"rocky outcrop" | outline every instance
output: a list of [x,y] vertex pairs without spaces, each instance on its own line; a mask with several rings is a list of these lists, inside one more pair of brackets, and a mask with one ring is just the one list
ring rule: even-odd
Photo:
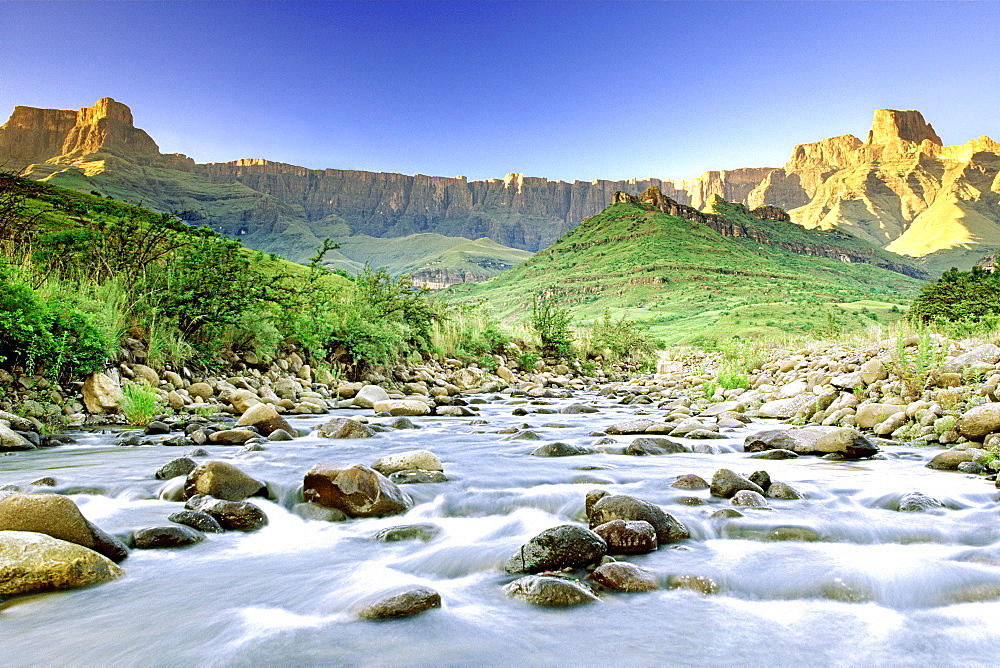
[[[786,166],[707,171],[695,179],[673,180],[656,178],[562,182],[516,174],[487,180],[332,169],[315,170],[257,158],[198,165],[182,154],[163,155],[149,135],[134,126],[130,109],[109,97],[90,107],[74,111],[18,107],[0,131],[0,166],[25,171],[27,176],[77,188],[107,190],[163,211],[199,210],[219,232],[239,237],[248,245],[303,260],[323,238],[360,232],[377,237],[399,237],[427,231],[473,239],[487,237],[507,246],[533,251],[544,248],[587,217],[601,211],[617,190],[632,195],[654,186],[677,203],[701,210],[717,196],[755,209],[768,204],[788,210],[792,220],[808,228],[841,229],[893,251],[916,257],[931,255],[930,267],[969,266],[1000,245],[1000,145],[985,136],[961,146],[946,146],[918,111],[876,110],[866,141],[849,134],[795,146]],[[443,272],[422,275],[419,281],[438,287],[477,279]]]

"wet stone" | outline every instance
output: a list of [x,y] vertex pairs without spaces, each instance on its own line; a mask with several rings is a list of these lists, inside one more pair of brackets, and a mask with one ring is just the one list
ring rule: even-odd
[[545,530],[528,541],[513,555],[505,562],[504,569],[509,573],[536,573],[564,568],[577,568],[598,562],[607,553],[607,543],[603,538],[594,532],[575,525],[565,524]]
[[675,488],[689,490],[698,490],[709,489],[709,483],[699,476],[694,474],[686,474],[678,477],[677,480],[670,485]]
[[416,524],[412,525],[404,525],[391,527],[381,530],[373,536],[374,540],[386,542],[408,541],[411,540],[430,541],[437,537],[442,531],[439,526],[432,524]]
[[448,477],[442,471],[430,471],[413,469],[394,472],[389,476],[389,480],[397,485],[406,484],[439,483],[448,481]]
[[137,549],[157,549],[179,547],[200,543],[205,537],[199,532],[189,527],[177,524],[172,526],[163,526],[140,529],[132,532],[132,544]]
[[561,457],[594,454],[595,450],[587,447],[568,444],[560,442],[554,442],[536,448],[530,455],[541,457]]
[[748,480],[761,488],[762,492],[766,494],[771,483],[770,475],[765,471],[757,471],[748,476]]
[[735,506],[756,507],[766,507],[767,503],[766,499],[759,493],[751,490],[741,490],[732,497],[731,503]]
[[732,498],[738,491],[745,490],[750,490],[762,495],[764,491],[761,487],[743,476],[736,473],[728,469],[719,469],[713,476],[710,489],[713,496],[724,498]]
[[357,613],[362,619],[377,620],[397,619],[412,616],[433,608],[441,607],[441,595],[429,588],[421,586],[415,586],[406,588],[393,590],[378,595],[378,600],[363,606]]
[[163,422],[159,421],[151,421],[146,427],[144,433],[147,435],[152,435],[167,434],[171,432],[170,426]]
[[729,508],[724,508],[712,513],[711,518],[716,519],[722,519],[739,518],[744,517],[744,514],[737,510]]
[[599,600],[590,588],[580,582],[551,576],[527,576],[514,581],[503,588],[504,593],[513,598],[519,599],[535,605],[550,607],[568,607],[595,602]]
[[777,460],[792,459],[800,457],[797,453],[784,449],[774,449],[749,455],[747,458],[754,459]]
[[718,593],[719,589],[719,584],[712,579],[704,576],[689,574],[680,574],[669,577],[668,584],[669,588],[674,589],[685,589],[699,593],[703,595],[709,595]]
[[204,533],[222,533],[224,530],[217,520],[209,514],[202,512],[190,510],[183,510],[170,514],[167,519],[172,522],[190,527]]
[[197,467],[197,463],[193,460],[187,457],[181,457],[170,461],[162,466],[155,474],[155,478],[159,480],[167,480],[179,476],[186,476]]
[[787,500],[797,500],[803,498],[801,494],[793,486],[780,482],[772,482],[767,491],[767,496],[774,499]]
[[186,509],[204,512],[215,518],[224,529],[248,532],[259,530],[269,523],[266,514],[258,507],[248,502],[219,500],[205,495],[197,495],[188,499],[185,505]]
[[943,507],[943,504],[938,500],[920,492],[915,492],[906,493],[899,501],[898,508],[899,512],[924,512]]
[[542,437],[536,432],[532,430],[523,430],[525,431],[520,431],[506,438],[507,441],[524,440],[542,440]]
[[310,520],[333,522],[340,522],[348,519],[347,515],[340,510],[332,508],[327,508],[318,504],[310,502],[304,502],[292,505],[291,512],[305,519]]
[[625,449],[624,454],[636,456],[657,455],[663,455],[676,453],[691,452],[687,446],[665,438],[653,437],[641,437],[636,439]]
[[644,554],[657,549],[658,543],[655,529],[650,523],[642,520],[630,521],[616,519],[593,528],[594,532],[606,541],[609,554]]
[[52,487],[56,486],[57,482],[53,477],[47,476],[35,480],[28,484],[35,486],[39,486]]
[[627,562],[614,562],[601,565],[586,577],[609,590],[632,593],[653,591],[659,589],[659,583],[655,575],[650,571]]

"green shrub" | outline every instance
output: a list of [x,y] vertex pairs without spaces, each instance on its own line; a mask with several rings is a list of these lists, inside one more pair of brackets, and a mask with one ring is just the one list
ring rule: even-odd
[[609,311],[605,311],[600,319],[593,323],[586,340],[587,353],[594,356],[608,350],[612,359],[636,358],[640,356],[652,354],[657,347],[653,339],[634,322],[622,315],[617,321],[613,319]]
[[906,317],[912,322],[926,324],[938,321],[976,323],[991,321],[994,328],[1000,313],[1000,274],[988,271],[975,265],[970,271],[964,272],[953,268],[945,272],[938,281],[925,285],[918,296],[914,298]]
[[519,364],[522,369],[526,371],[533,371],[535,363],[542,357],[537,353],[532,351],[528,351],[521,354],[519,358]]
[[5,273],[0,273],[0,358],[7,363],[21,364],[29,374],[39,371],[51,377],[89,374],[102,368],[106,359],[104,338],[85,315],[74,309],[66,309],[51,301],[38,299],[29,285],[13,280]]
[[157,392],[146,384],[126,383],[122,385],[122,397],[120,403],[120,408],[131,424],[139,426],[146,426],[157,415],[163,411]]
[[720,386],[725,390],[738,389],[750,389],[750,384],[747,375],[737,370],[724,370],[719,372],[717,380]]
[[544,353],[560,356],[566,356],[570,354],[573,338],[569,328],[571,317],[569,310],[556,304],[554,300],[538,294],[532,302],[532,315],[529,323],[531,328],[539,338]]

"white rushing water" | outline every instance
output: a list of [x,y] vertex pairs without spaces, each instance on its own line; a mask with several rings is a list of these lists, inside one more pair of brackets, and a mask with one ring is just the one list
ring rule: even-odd
[[[727,433],[730,439],[708,441],[734,451],[719,455],[681,454],[647,457],[600,454],[554,458],[532,457],[529,453],[544,442],[593,443],[590,433],[644,411],[659,419],[663,412],[648,406],[621,406],[595,394],[574,397],[602,408],[599,414],[511,416],[511,404],[482,405],[483,426],[461,418],[413,418],[420,430],[390,430],[370,439],[334,440],[309,437],[267,445],[264,452],[240,453],[238,447],[208,446],[209,458],[227,461],[278,490],[280,502],[253,500],[267,513],[269,525],[257,533],[209,534],[202,543],[178,550],[132,550],[119,581],[88,589],[12,599],[0,607],[0,665],[17,665],[411,665],[994,665],[1000,645],[1000,556],[997,489],[981,478],[925,469],[933,449],[890,448],[884,460],[833,462],[811,457],[780,461],[747,459],[740,446],[747,434],[775,424],[755,423]],[[597,488],[654,502],[688,525],[693,538],[628,560],[655,572],[664,589],[651,593],[602,595],[601,603],[569,609],[543,609],[506,597],[500,588],[514,579],[501,565],[519,546],[544,529],[569,522],[585,523],[584,494]],[[73,445],[0,457],[0,484],[21,485],[49,474],[95,524],[116,535],[163,523],[181,504],[158,500],[157,468],[192,448],[115,447],[115,434],[87,433]],[[449,482],[403,486],[416,502],[407,515],[336,523],[305,520],[288,511],[300,492],[302,476],[314,463],[369,464],[385,454],[425,447],[442,459]],[[768,509],[741,509],[746,518],[711,519],[728,501],[670,486],[677,475],[694,473],[708,479],[721,467],[747,474],[761,469],[804,494],[800,501],[771,500]],[[440,592],[444,606],[409,619],[386,622],[361,621],[354,612],[361,601],[391,586],[422,583]],[[436,524],[442,532],[431,541],[378,542],[371,537],[382,528],[415,523]],[[714,578],[721,592],[710,596],[665,588],[671,575],[692,574]],[[943,501],[945,507],[924,513],[896,512],[898,498],[916,490]],[[527,423],[544,441],[507,440],[498,430]],[[814,531],[819,541],[768,541],[775,529]],[[326,416],[292,421],[299,428],[316,427]]]

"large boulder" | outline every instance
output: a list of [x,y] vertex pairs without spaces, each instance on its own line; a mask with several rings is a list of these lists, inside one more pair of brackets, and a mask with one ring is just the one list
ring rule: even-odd
[[929,468],[939,470],[957,470],[959,464],[967,462],[972,462],[986,454],[985,450],[974,448],[960,450],[954,449],[941,452],[934,456],[925,466]]
[[575,525],[566,524],[550,528],[532,538],[507,560],[504,567],[508,573],[536,573],[564,568],[579,568],[599,561],[607,552],[607,542],[594,532]]
[[339,439],[366,438],[372,437],[375,433],[367,425],[349,418],[334,418],[325,423],[318,428],[318,435],[322,437]]
[[530,455],[541,457],[556,457],[573,456],[593,454],[597,451],[589,447],[559,442],[554,442],[540,446],[533,451]]
[[851,428],[830,427],[812,427],[766,430],[749,436],[745,439],[744,452],[763,452],[773,450],[783,450],[798,454],[825,454],[833,452],[841,453],[850,458],[860,458],[869,457],[880,451],[877,446],[855,429]]
[[880,448],[868,438],[857,430],[849,427],[834,428],[822,435],[813,442],[813,450],[818,453],[839,453],[849,459],[860,459],[872,457],[879,452]]
[[384,456],[372,463],[371,468],[387,477],[397,472],[410,470],[443,471],[443,466],[438,456],[427,450],[413,450]]
[[655,575],[650,571],[627,562],[612,562],[603,565],[594,570],[587,578],[610,590],[634,593],[651,591],[659,589],[659,583]]
[[203,495],[197,495],[187,500],[185,504],[185,509],[206,513],[215,519],[223,529],[247,532],[255,531],[268,524],[268,519],[265,513],[259,507],[246,501],[226,501]]
[[375,402],[373,406],[374,413],[388,413],[394,416],[417,416],[428,415],[431,411],[430,405],[426,402],[418,399],[400,399],[398,400],[388,399]]
[[599,600],[590,588],[578,582],[552,576],[529,575],[514,581],[503,588],[504,593],[513,598],[520,599],[532,604],[549,607],[566,607],[595,602]]
[[624,454],[636,456],[653,455],[662,455],[676,453],[682,453],[692,451],[686,445],[660,437],[638,437],[624,450]]
[[214,432],[209,435],[208,439],[212,444],[231,445],[240,445],[245,443],[250,440],[259,436],[257,433],[248,429],[228,429]]
[[194,398],[205,400],[212,398],[214,395],[214,390],[208,383],[200,382],[191,384],[187,389],[189,394]]
[[395,619],[412,616],[429,609],[441,607],[441,598],[437,591],[421,586],[412,586],[384,592],[376,596],[374,600],[363,605],[358,612],[358,616],[364,619],[374,620]]
[[389,394],[382,388],[376,385],[366,385],[354,396],[352,405],[361,408],[373,408],[376,402],[382,401],[386,401],[390,399]]
[[108,558],[86,547],[36,532],[1,530],[0,535],[0,597],[70,589],[88,586],[113,580],[124,575],[123,570]]
[[593,528],[594,533],[602,537],[608,545],[608,554],[644,554],[657,549],[658,543],[656,531],[650,523],[641,520],[635,521],[628,521],[616,519]]
[[969,439],[980,440],[986,435],[1000,430],[1000,403],[993,402],[974,407],[962,415],[958,422],[957,427],[959,433]]
[[861,367],[862,380],[866,385],[870,385],[878,381],[888,379],[888,372],[882,360],[878,358],[873,358],[863,364]]
[[204,538],[203,534],[187,526],[178,524],[152,527],[132,531],[132,545],[137,549],[160,549],[186,546],[201,542]]
[[36,446],[24,437],[3,424],[0,424],[0,451],[18,451],[35,449]]
[[236,410],[240,413],[245,413],[248,409],[254,405],[261,403],[259,397],[252,391],[244,389],[241,389],[230,392],[227,399]]
[[241,501],[252,496],[267,496],[267,489],[265,484],[249,476],[234,466],[225,462],[213,461],[204,462],[196,467],[188,474],[185,486],[185,492],[188,498],[198,495],[206,495],[228,501]]
[[904,409],[906,407],[895,404],[870,403],[859,406],[856,412],[856,423],[859,429],[870,429],[883,422],[890,417]]
[[656,532],[658,544],[664,544],[683,540],[690,537],[690,533],[686,526],[671,515],[651,503],[626,495],[609,495],[599,489],[587,494],[587,515],[591,529],[616,519],[628,521],[645,521],[652,525]]
[[273,432],[280,429],[289,434],[296,434],[295,430],[286,419],[279,414],[270,404],[258,403],[249,407],[237,421],[235,426],[239,427],[248,426],[254,426],[263,436],[268,436]]
[[161,467],[155,474],[155,478],[159,480],[168,480],[180,476],[186,476],[197,467],[197,463],[192,459],[188,457],[181,457],[172,460]]
[[980,368],[985,368],[990,367],[1000,361],[1000,346],[991,343],[987,343],[976,347],[971,350],[956,357],[943,365],[943,372],[960,373],[965,367]]
[[70,497],[54,494],[13,494],[0,499],[0,531],[27,531],[41,533],[93,550],[118,563],[127,557],[128,549],[121,541],[105,532],[87,520]]
[[665,423],[656,422],[651,420],[638,419],[614,424],[604,429],[605,433],[615,435],[633,434],[640,433],[645,433],[649,428],[656,427]]
[[760,417],[771,418],[779,418],[786,419],[794,417],[800,413],[811,412],[816,405],[818,397],[814,394],[807,392],[792,397],[774,400],[764,403],[759,410]]
[[120,401],[122,397],[122,392],[119,384],[103,373],[95,372],[85,380],[82,390],[85,405],[88,411],[93,414],[115,414],[120,412]]
[[712,496],[724,498],[731,498],[737,494],[737,492],[744,490],[749,490],[757,493],[763,495],[764,491],[760,486],[751,481],[747,478],[728,469],[719,469],[714,474],[711,482],[710,491]]
[[366,466],[355,465],[345,469],[333,464],[317,464],[305,474],[303,494],[305,501],[340,510],[352,517],[382,517],[403,513],[411,507],[412,501],[398,486],[380,473]]

